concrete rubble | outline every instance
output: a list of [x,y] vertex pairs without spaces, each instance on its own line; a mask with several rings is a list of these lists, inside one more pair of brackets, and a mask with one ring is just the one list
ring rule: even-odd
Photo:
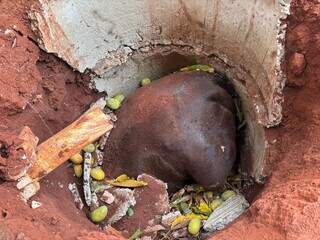
[[41,203],[37,201],[34,201],[34,199],[31,203],[31,207],[32,209],[36,209],[42,206],[42,203]]
[[167,190],[167,185],[163,182],[151,176],[146,174],[141,174],[137,179],[147,182],[148,186],[134,189],[134,197],[136,201],[136,205],[133,207],[134,215],[130,217],[123,218],[115,224],[115,227],[122,227],[118,230],[123,230],[130,233],[136,230],[135,228],[138,224],[141,229],[145,229],[149,227],[150,230],[155,226],[158,219],[161,219],[161,216],[165,214],[169,211],[169,200]]
[[114,204],[112,204],[109,208],[107,220],[108,225],[109,224],[113,224],[117,222],[125,216],[128,209],[128,208],[136,205],[136,199],[135,199],[133,190],[127,189],[115,188],[117,189],[113,189],[109,190],[110,192],[114,197]]
[[83,209],[84,205],[80,195],[78,189],[76,185],[76,183],[71,183],[68,185],[68,189],[69,189],[73,196],[76,207],[81,210]]
[[205,231],[212,232],[225,228],[228,224],[232,222],[237,218],[249,207],[249,203],[247,201],[241,194],[238,194],[230,198],[221,204],[221,206],[213,212],[205,222],[203,227]]

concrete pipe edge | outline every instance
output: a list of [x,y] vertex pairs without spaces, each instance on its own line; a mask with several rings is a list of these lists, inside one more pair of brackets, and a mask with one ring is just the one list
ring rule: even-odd
[[[85,0],[39,0],[40,9],[32,10],[29,14],[33,31],[37,33],[39,45],[46,51],[56,55],[80,72],[91,71],[92,75],[92,87],[109,95],[113,95],[120,91],[129,94],[138,84],[139,79],[147,76],[155,79],[188,62],[192,56],[196,56],[199,60],[209,63],[232,79],[235,87],[241,98],[248,126],[244,147],[241,151],[241,169],[259,181],[266,175],[265,170],[266,154],[268,147],[264,132],[265,128],[276,126],[281,122],[283,97],[282,92],[286,78],[281,68],[284,57],[284,42],[287,26],[285,20],[290,13],[291,0],[210,0],[189,1],[179,0],[150,1],[146,0],[137,1],[133,0],[105,1],[93,0],[89,2]],[[169,62],[172,55],[181,60]]]

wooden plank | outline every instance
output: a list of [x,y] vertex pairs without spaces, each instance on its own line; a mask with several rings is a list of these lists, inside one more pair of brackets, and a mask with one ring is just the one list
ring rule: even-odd
[[34,165],[28,171],[26,175],[16,186],[20,189],[24,187],[31,182],[37,181],[48,174],[69,159],[73,155],[81,151],[83,147],[97,140],[101,136],[113,128],[113,124],[109,117],[102,112],[98,107],[90,109],[74,122],[41,144],[37,148],[37,159]]

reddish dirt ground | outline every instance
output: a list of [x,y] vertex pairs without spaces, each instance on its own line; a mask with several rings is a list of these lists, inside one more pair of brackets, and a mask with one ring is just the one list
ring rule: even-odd
[[[27,11],[33,1],[15,1],[5,0],[0,2],[0,94],[0,129],[3,138],[0,140],[5,142],[10,139],[5,138],[6,133],[13,135],[19,133],[22,127],[26,125],[38,136],[41,142],[73,121],[82,113],[95,98],[96,94],[90,93],[85,86],[86,80],[61,61],[52,55],[47,54],[40,50],[32,40],[33,36],[29,26]],[[21,201],[12,183],[0,183],[0,240],[15,239],[73,239],[81,233],[86,225],[87,231],[97,230],[96,226],[89,222],[83,212],[77,210],[67,187],[68,183],[74,180],[71,169],[64,165],[60,170],[56,171],[43,181],[41,189],[35,200],[42,202],[43,206],[33,211],[29,205]],[[6,28],[12,31],[5,34]]]
[[[220,239],[237,240],[241,239],[252,240],[260,239],[271,240],[294,239],[303,240],[320,239],[320,161],[320,102],[319,98],[320,82],[320,3],[315,0],[295,0],[292,7],[293,14],[289,17],[289,25],[286,43],[286,61],[284,65],[288,75],[288,86],[285,90],[284,119],[280,126],[267,131],[270,142],[270,155],[268,165],[272,172],[264,188],[246,214],[226,229],[214,235],[211,239]],[[96,95],[85,91],[86,79],[82,77],[56,58],[43,52],[30,40],[33,36],[29,26],[26,13],[32,1],[15,0],[17,1],[4,0],[0,2],[0,113],[0,131],[15,134],[26,124],[42,141],[74,120],[84,111]],[[67,187],[68,183],[73,180],[71,169],[65,165],[44,180],[39,194],[34,198],[44,205],[34,210],[18,198],[18,193],[13,187],[12,183],[0,183],[0,239],[77,239],[116,239],[97,232],[97,228],[89,222],[84,214],[76,209]],[[6,29],[13,30],[5,34]],[[295,52],[303,55],[294,56]],[[303,63],[304,59],[306,63],[305,68]]]
[[[283,108],[284,119],[279,127],[268,130],[268,139],[277,141],[271,145],[269,164],[272,172],[262,192],[244,216],[225,230],[215,235],[212,239],[227,240],[238,240],[242,239],[249,240],[261,239],[270,240],[313,240],[320,239],[320,158],[320,101],[318,96],[320,88],[320,56],[320,1],[300,0],[294,2],[292,6],[292,14],[289,18],[289,26],[286,41],[286,59],[285,66],[288,77],[288,87],[284,90],[285,100]],[[295,53],[303,54],[306,62],[306,69],[300,76],[293,75],[301,64],[297,64],[291,60]]]

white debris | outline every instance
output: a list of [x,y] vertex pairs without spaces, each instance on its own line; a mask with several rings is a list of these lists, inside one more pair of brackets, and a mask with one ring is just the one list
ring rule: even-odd
[[151,240],[154,239],[150,236],[143,236],[139,239],[142,240]]
[[104,191],[104,192],[100,198],[101,201],[103,201],[108,204],[112,204],[114,202],[115,198],[110,192],[106,191]]
[[34,209],[39,208],[42,204],[40,202],[36,201],[32,201],[31,204],[31,208]]
[[75,204],[78,209],[82,210],[84,205],[79,193],[78,189],[76,185],[76,183],[72,183],[71,185],[71,182],[68,186],[68,188],[72,194],[73,195]]
[[20,195],[24,201],[26,201],[36,194],[40,188],[40,186],[39,182],[33,182],[24,187],[23,191],[20,194]]
[[108,224],[112,224],[118,221],[124,216],[125,216],[127,211],[129,207],[135,206],[136,202],[136,199],[135,201],[133,190],[128,189],[124,188],[119,188],[112,191],[112,192],[115,197],[115,200],[113,205],[117,207],[114,212],[109,218],[108,220]]
[[173,239],[178,239],[188,237],[189,235],[188,231],[186,227],[179,229],[174,231],[173,233],[172,231],[171,237],[172,235]]
[[203,228],[206,231],[211,232],[222,229],[237,218],[249,207],[249,203],[247,201],[241,194],[238,194],[228,199],[224,202],[214,211],[213,212],[205,222]]
[[167,214],[162,216],[161,220],[161,224],[165,226],[166,227],[170,227],[172,223],[177,217],[181,216],[181,215],[180,211],[174,211],[176,212],[171,212]]
[[106,133],[99,139],[99,149],[103,150],[106,144],[108,138],[110,134],[110,131]]
[[14,31],[10,29],[6,29],[4,33],[6,35],[8,35],[15,36],[15,32]]
[[22,177],[18,180],[17,186],[16,184],[17,189],[19,189],[19,190],[25,187],[32,182],[32,179],[28,176],[27,175]]
[[164,226],[157,224],[158,225],[151,226],[147,226],[144,230],[143,232],[146,234],[152,233],[156,233],[156,232],[165,230],[166,228]]
[[90,175],[91,167],[92,157],[91,153],[85,152],[84,155],[84,162],[83,179],[83,185],[85,200],[87,205],[90,206],[92,201],[91,191],[90,182],[91,184],[91,179]]
[[16,47],[17,43],[17,38],[14,38],[13,42],[11,47],[13,48]]
[[90,109],[96,107],[97,107],[102,110],[105,108],[106,104],[106,97],[102,97],[100,98],[95,102],[90,105]]
[[220,146],[223,153],[224,151],[225,153],[225,148],[227,147],[224,146]]
[[90,206],[94,208],[94,209],[99,207],[99,203],[98,198],[95,192],[91,192],[91,205]]
[[104,155],[103,151],[102,151],[98,149],[97,148],[93,154],[93,156],[95,160],[93,167],[100,166],[104,165],[103,164]]
[[112,186],[108,184],[100,184],[99,182],[93,181],[91,185],[92,192],[93,190],[95,193],[99,193],[111,188],[112,188]]
[[111,121],[116,122],[117,120],[117,116],[112,112],[107,115],[110,117]]

